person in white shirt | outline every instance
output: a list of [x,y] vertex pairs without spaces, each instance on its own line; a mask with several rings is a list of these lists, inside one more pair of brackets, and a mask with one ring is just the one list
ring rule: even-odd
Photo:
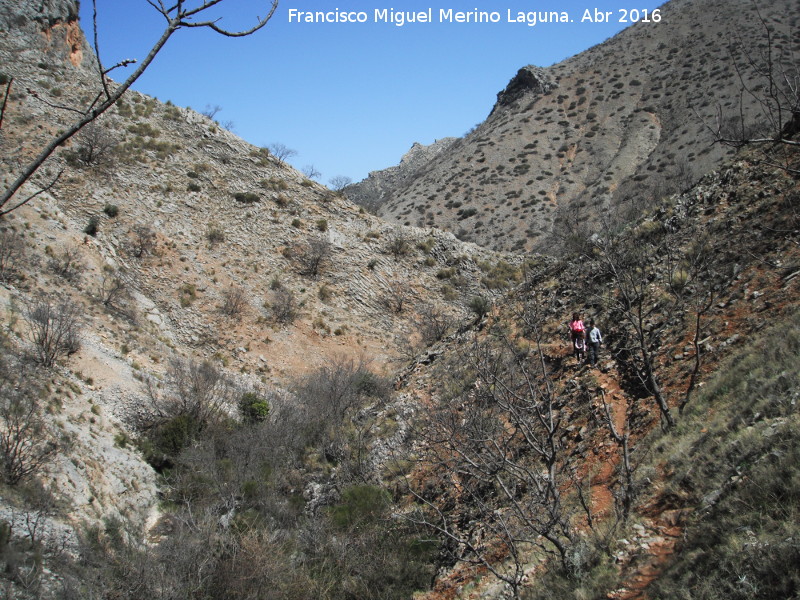
[[591,365],[595,365],[597,362],[599,349],[603,340],[601,332],[596,326],[594,320],[591,320],[590,323],[588,335],[588,360]]

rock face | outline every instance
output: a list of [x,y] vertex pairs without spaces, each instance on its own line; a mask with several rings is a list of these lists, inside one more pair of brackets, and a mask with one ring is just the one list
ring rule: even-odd
[[79,0],[37,0],[8,2],[11,6],[0,11],[0,28],[10,41],[29,51],[42,52],[50,63],[61,63],[67,61],[73,66],[79,66],[87,58],[92,55],[78,22],[79,10]]
[[504,90],[498,93],[497,98],[497,102],[492,111],[493,112],[500,107],[509,106],[518,101],[527,95],[543,95],[548,93],[557,87],[557,83],[551,74],[545,69],[531,65],[529,65],[519,70],[515,77],[511,80]]

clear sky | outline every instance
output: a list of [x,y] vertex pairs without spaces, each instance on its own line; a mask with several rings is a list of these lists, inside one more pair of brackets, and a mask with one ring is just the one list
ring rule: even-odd
[[[260,147],[278,142],[298,152],[289,162],[300,168],[313,164],[325,184],[332,176],[345,175],[358,182],[371,171],[395,165],[415,141],[426,145],[441,137],[460,136],[487,117],[498,94],[519,69],[528,64],[549,66],[607,39],[630,24],[619,22],[623,9],[655,9],[661,2],[650,0],[413,0],[402,3],[384,0],[282,0],[270,23],[251,37],[230,39],[199,28],[179,30],[133,88],[162,100],[200,110],[212,105],[222,107],[215,119],[232,123],[235,134]],[[163,17],[145,0],[97,0],[100,51],[106,67],[126,58],[142,59],[165,28]],[[268,11],[269,0],[224,0],[213,13],[227,29],[247,28]],[[290,9],[306,12],[363,12],[365,23],[326,23],[290,22]],[[498,23],[441,22],[439,10],[496,12]],[[432,22],[406,23],[376,22],[376,9],[399,12],[431,11]],[[528,13],[566,11],[573,23],[527,23]],[[81,0],[82,26],[91,42],[92,0]],[[581,22],[585,10],[611,11],[611,23]],[[117,70],[114,79],[124,80],[125,71]]]

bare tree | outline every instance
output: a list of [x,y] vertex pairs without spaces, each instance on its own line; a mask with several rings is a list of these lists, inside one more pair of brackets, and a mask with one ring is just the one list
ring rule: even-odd
[[791,38],[797,34],[789,25],[783,33],[770,25],[762,14],[757,3],[753,1],[753,8],[762,31],[761,43],[755,49],[751,39],[745,40],[741,35],[734,40],[731,61],[736,71],[740,86],[738,105],[733,113],[724,113],[720,106],[715,124],[709,126],[716,140],[720,143],[736,147],[748,145],[772,145],[776,144],[798,146],[800,141],[794,138],[800,130],[800,61],[796,53],[796,41]]
[[268,149],[280,164],[284,164],[290,158],[297,155],[297,151],[288,147],[284,143],[276,142],[269,145]]
[[272,317],[277,323],[284,324],[292,323],[297,318],[298,310],[298,305],[294,293],[290,290],[282,286],[272,291],[270,306]]
[[242,314],[247,308],[249,304],[246,291],[242,288],[237,286],[232,286],[223,292],[223,301],[220,309],[223,314],[229,317],[236,317]]
[[222,110],[222,107],[218,105],[213,105],[207,104],[204,110],[200,113],[208,118],[213,120],[216,114]]
[[417,309],[418,315],[416,323],[420,333],[423,344],[430,345],[444,338],[451,330],[453,326],[453,320],[449,314],[443,309],[432,304],[424,303]]
[[436,531],[443,539],[445,549],[456,561],[483,566],[510,586],[518,598],[529,550],[536,548],[556,556],[567,574],[580,569],[571,550],[578,540],[577,516],[588,507],[564,500],[567,495],[576,491],[572,464],[562,444],[563,434],[558,406],[562,405],[551,387],[544,356],[539,348],[527,353],[520,352],[513,340],[498,332],[493,339],[475,340],[459,360],[460,368],[455,375],[472,379],[471,385],[461,384],[462,393],[432,411],[422,434],[425,440],[423,462],[431,467],[440,479],[431,488],[410,486],[419,508],[407,517]]
[[56,305],[43,297],[30,304],[25,314],[25,318],[28,324],[30,338],[34,345],[35,357],[39,363],[46,367],[52,367],[59,358],[72,354],[78,351],[80,347],[80,334],[82,309],[77,305],[68,301]]
[[175,4],[165,4],[161,1],[148,3],[166,20],[166,27],[147,55],[125,81],[115,87],[108,77],[109,73],[118,68],[127,66],[137,61],[128,58],[109,68],[104,67],[101,56],[97,24],[97,0],[93,0],[93,17],[94,45],[97,57],[97,73],[99,90],[87,105],[80,107],[50,105],[76,114],[76,120],[49,142],[29,164],[25,166],[17,177],[0,196],[0,215],[8,214],[55,185],[61,173],[56,176],[47,186],[24,198],[10,202],[20,189],[39,169],[57,149],[113,106],[149,66],[163,47],[174,33],[183,28],[205,28],[227,37],[241,37],[251,35],[265,26],[277,8],[277,0],[273,0],[266,16],[258,19],[252,28],[231,32],[220,25],[221,19],[217,16],[204,21],[204,16],[213,8],[221,4],[225,0],[206,0],[198,5],[186,3],[180,0]]
[[645,390],[653,396],[667,426],[672,427],[675,423],[658,375],[658,357],[662,351],[662,337],[685,302],[684,291],[690,283],[689,278],[692,274],[683,269],[678,249],[673,246],[661,223],[646,220],[632,235],[615,235],[608,229],[598,243],[599,259],[606,274],[613,282],[614,290],[608,300],[619,319],[623,335],[620,336],[619,357],[632,368]]
[[389,283],[388,288],[381,298],[381,303],[393,313],[398,314],[402,313],[408,302],[411,296],[408,285],[399,281],[393,281]]
[[321,177],[321,173],[315,168],[315,166],[310,164],[303,167],[302,171],[307,178],[312,179],[318,179]]
[[121,309],[131,299],[130,287],[124,273],[121,271],[107,266],[103,271],[103,276],[100,291],[100,302],[107,308]]
[[154,252],[156,245],[156,234],[150,226],[143,224],[138,224],[133,226],[130,233],[130,250],[134,257],[139,258]]
[[84,270],[84,265],[80,258],[80,251],[78,247],[74,245],[67,245],[57,254],[52,254],[48,264],[50,269],[56,274],[73,283],[79,280]]
[[33,383],[36,379],[35,374],[27,371],[23,365],[11,364],[8,356],[1,356],[0,361],[0,457],[3,481],[11,485],[15,485],[40,471],[57,454],[59,447],[56,439],[49,430],[40,405],[39,399],[41,392]]
[[162,390],[153,378],[148,378],[145,383],[151,409],[158,425],[167,420],[179,418],[184,420],[186,427],[181,433],[191,438],[228,409],[234,406],[236,389],[223,372],[209,361],[197,361],[175,357],[169,363],[165,385]]
[[98,121],[93,121],[87,125],[76,134],[77,145],[73,155],[76,161],[87,166],[99,166],[110,165],[113,161],[113,153],[118,144],[116,137]]
[[17,273],[25,254],[25,243],[23,237],[19,235],[15,230],[5,229],[0,232],[0,281],[7,282],[13,278]]
[[631,460],[630,436],[627,419],[625,419],[625,428],[621,433],[616,426],[612,413],[605,396],[605,392],[601,387],[600,392],[606,425],[612,439],[619,447],[621,454],[620,470],[621,474],[621,488],[618,500],[623,520],[627,520],[636,496],[636,488],[633,477],[635,470]]
[[683,399],[679,407],[680,414],[690,402],[700,373],[703,355],[703,338],[707,327],[706,318],[714,303],[718,291],[713,258],[714,250],[712,239],[706,236],[700,236],[691,245],[685,254],[684,269],[678,273],[680,284],[686,288],[685,293],[689,301],[689,308],[694,315],[692,346],[694,351],[694,363]]
[[352,179],[350,177],[342,175],[338,175],[333,177],[329,181],[329,186],[335,191],[339,192],[352,183]]
[[316,278],[320,273],[329,259],[332,250],[332,246],[330,242],[326,237],[316,236],[310,239],[296,251],[295,258],[299,266],[299,270],[302,275]]

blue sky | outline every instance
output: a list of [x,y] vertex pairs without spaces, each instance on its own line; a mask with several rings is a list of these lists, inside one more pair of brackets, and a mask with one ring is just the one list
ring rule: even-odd
[[[618,22],[621,8],[654,9],[660,4],[651,0],[491,0],[415,0],[394,4],[388,0],[282,0],[267,27],[247,38],[229,39],[199,28],[176,32],[133,89],[198,111],[215,104],[223,109],[215,116],[220,122],[231,121],[236,134],[259,147],[279,142],[298,152],[289,162],[300,168],[313,164],[324,183],[337,174],[360,180],[371,171],[395,165],[415,141],[426,145],[445,136],[460,136],[487,117],[497,96],[520,67],[530,64],[549,66],[609,38],[628,24]],[[142,59],[164,28],[164,19],[144,0],[97,0],[100,51],[106,67],[125,58]],[[245,28],[268,11],[269,0],[224,0],[214,13],[228,29]],[[301,11],[363,11],[369,19],[366,23],[289,23],[289,9]],[[432,11],[433,23],[374,23],[374,10],[394,8],[398,11]],[[498,12],[499,23],[440,23],[439,10]],[[508,11],[515,19],[518,12],[567,11],[574,23],[542,23],[508,22]],[[586,8],[612,12],[612,23],[580,22]],[[81,0],[82,25],[91,41],[92,0]],[[117,70],[114,78],[123,80],[126,72]],[[651,27],[669,26],[664,21]]]

